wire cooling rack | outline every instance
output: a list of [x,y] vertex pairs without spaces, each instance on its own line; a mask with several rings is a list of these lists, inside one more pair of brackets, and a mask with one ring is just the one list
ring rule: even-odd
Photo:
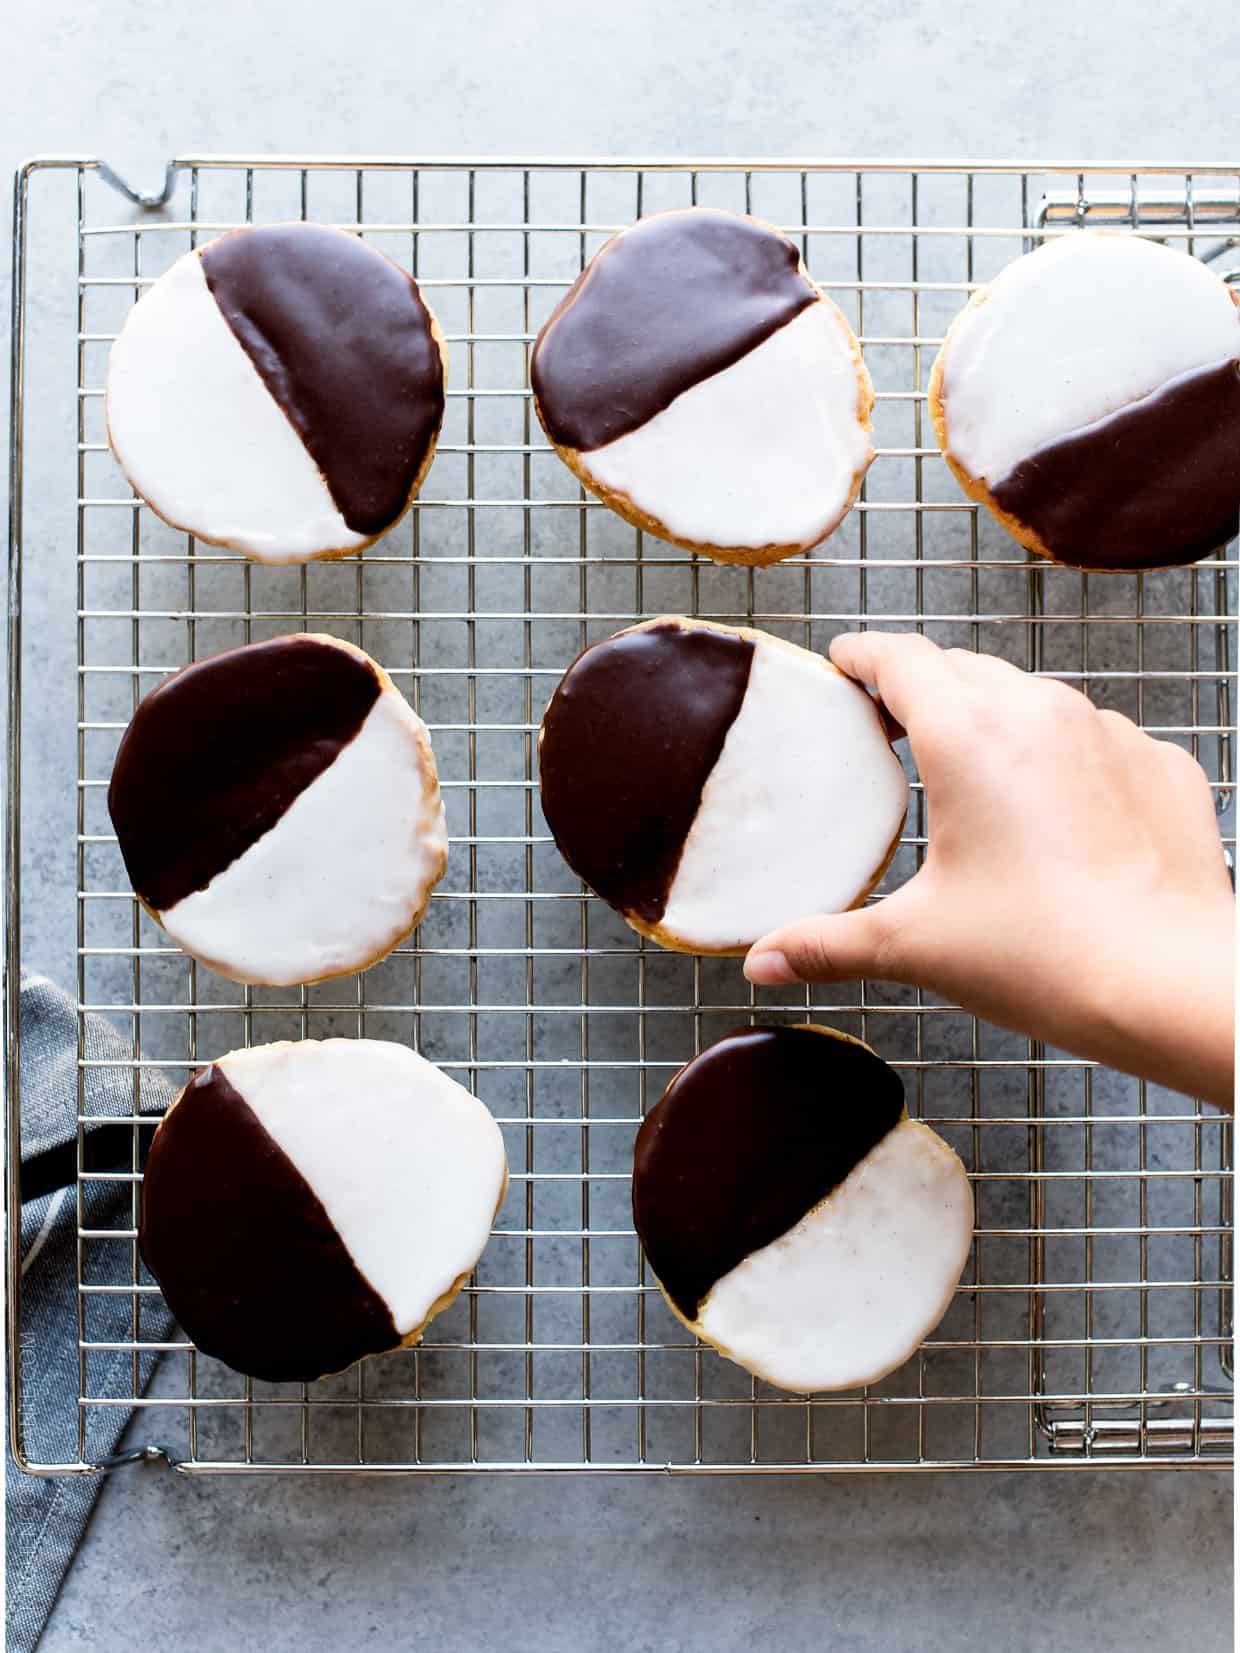
[[[15,977],[24,932],[46,952],[69,948],[79,1017],[76,1391],[27,1393],[14,1372],[11,1439],[26,1468],[49,1474],[106,1468],[97,1435],[111,1408],[142,1408],[129,1439],[186,1470],[812,1470],[1219,1463],[1230,1455],[1230,1131],[1216,1112],[989,1027],[925,993],[876,985],[752,992],[734,960],[685,959],[643,944],[558,859],[538,809],[535,742],[540,715],[560,672],[584,645],[638,618],[669,610],[755,623],[816,649],[850,626],[910,628],[1059,676],[1195,752],[1214,784],[1226,843],[1232,832],[1235,547],[1191,569],[1135,576],[1083,575],[1030,560],[954,486],[933,444],[924,388],[943,331],[972,288],[1043,237],[1099,222],[1161,238],[1240,276],[1240,168],[871,163],[397,160],[203,157],[171,163],[163,191],[142,197],[97,162],[57,158],[26,167],[16,194],[8,954],[10,1347],[23,1333],[16,1221],[20,1123]],[[476,1277],[421,1344],[312,1386],[248,1382],[196,1352],[167,1321],[135,1248],[141,1162],[156,1119],[138,1116],[149,1069],[182,1081],[194,1066],[242,1043],[343,1033],[408,1040],[479,1093],[503,1125],[512,1185]],[[978,1232],[966,1275],[943,1324],[903,1368],[867,1390],[803,1399],[766,1388],[685,1336],[645,1272],[630,1222],[629,1169],[635,1129],[680,1063],[753,1013],[824,1020],[864,1038],[903,1073],[909,1105],[959,1150],[973,1178]],[[363,976],[293,991],[241,989],[192,964],[144,915],[130,892],[105,811],[105,788],[119,735],[140,697],[182,663],[241,642],[309,627],[352,639],[378,657],[430,723],[449,809],[451,867],[413,943]],[[416,273],[450,340],[448,412],[436,462],[411,517],[360,559],[291,569],[262,568],[175,534],[134,498],[106,452],[102,392],[109,344],[138,295],[179,253],[238,223],[309,217],[357,229]],[[857,510],[817,553],[758,572],[719,567],[639,534],[586,496],[544,443],[527,393],[529,348],[541,322],[597,245],[640,213],[695,201],[752,211],[786,228],[861,336],[877,390],[877,459]],[[122,1074],[125,1168],[96,1167],[86,1139],[96,1067]],[[98,1057],[84,1030],[90,1011],[108,1015],[133,1041],[124,1063]],[[926,840],[918,789],[888,887],[913,874]],[[59,1461],[35,1461],[26,1429],[35,1414],[65,1436]]]

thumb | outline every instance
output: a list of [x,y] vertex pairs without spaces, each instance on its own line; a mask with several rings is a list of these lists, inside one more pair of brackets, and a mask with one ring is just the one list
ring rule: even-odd
[[885,902],[835,915],[820,915],[801,920],[768,934],[751,947],[744,964],[744,975],[758,986],[777,986],[800,982],[830,983],[887,976],[891,965],[890,947],[892,928]]

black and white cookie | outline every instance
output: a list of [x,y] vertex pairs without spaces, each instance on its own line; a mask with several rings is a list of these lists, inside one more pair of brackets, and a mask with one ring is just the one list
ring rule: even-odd
[[341,230],[309,223],[239,229],[185,255],[151,286],[131,312],[111,351],[106,404],[109,445],[131,485],[173,527],[267,563],[291,563],[358,552],[399,520],[416,494],[431,461],[444,409],[446,350],[437,325],[412,278],[376,248]]
[[1136,570],[1189,563],[1217,549],[1240,531],[1240,292],[1233,293],[1204,264],[1180,251],[1119,232],[1081,231],[1066,235],[1017,260],[975,295],[948,332],[930,382],[930,403],[940,448],[968,495],[985,503],[1023,546],[1063,564],[1094,570]]
[[680,1070],[637,1134],[633,1179],[634,1221],[650,1267],[671,1307],[692,1331],[753,1374],[781,1388],[802,1392],[856,1388],[878,1380],[912,1355],[947,1311],[969,1253],[974,1219],[969,1181],[958,1156],[928,1127],[907,1117],[900,1077],[866,1045],[824,1027],[799,1026],[745,1028],[713,1045]]
[[307,1381],[341,1370],[363,1356],[415,1343],[429,1320],[455,1298],[481,1256],[506,1187],[507,1167],[501,1132],[481,1101],[404,1045],[370,1040],[278,1042],[225,1055],[195,1075],[162,1121],[152,1140],[142,1193],[139,1247],[174,1316],[198,1348],[248,1375],[271,1381]]
[[842,911],[859,904],[880,879],[896,847],[907,807],[908,784],[871,697],[822,657],[762,631],[661,616],[588,648],[565,673],[544,715],[538,750],[543,814],[564,858],[578,875],[638,931],[672,949],[702,953],[741,953],[768,931],[808,914]]
[[634,525],[719,561],[764,565],[812,547],[832,533],[854,502],[874,453],[871,438],[872,385],[853,332],[836,305],[816,291],[791,240],[755,218],[695,208],[652,215],[613,238],[597,253],[538,335],[531,368],[536,410],[556,450],[587,488]]
[[331,637],[306,634],[250,644],[186,666],[143,699],[119,744],[107,802],[130,881],[144,905],[184,950],[232,980],[269,985],[308,983],[362,969],[388,954],[415,926],[447,864],[446,817],[427,729],[382,669],[361,650]]

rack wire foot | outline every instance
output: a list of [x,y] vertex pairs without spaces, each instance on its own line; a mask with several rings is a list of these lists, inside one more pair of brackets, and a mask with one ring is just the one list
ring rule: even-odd
[[100,161],[97,168],[100,178],[113,189],[134,204],[146,210],[156,210],[168,204],[175,189],[176,165],[171,161],[166,163],[164,179],[161,189],[154,191],[141,191],[134,188],[114,169],[106,162]]

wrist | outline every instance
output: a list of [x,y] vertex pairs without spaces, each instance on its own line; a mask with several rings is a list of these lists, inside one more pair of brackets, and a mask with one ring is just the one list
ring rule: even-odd
[[1225,1107],[1233,1104],[1235,1053],[1235,906],[1230,896],[1201,903],[1197,910],[1181,907],[1165,922],[1151,924],[1114,940],[1092,964],[1088,1008],[1078,1045],[1083,1055]]

